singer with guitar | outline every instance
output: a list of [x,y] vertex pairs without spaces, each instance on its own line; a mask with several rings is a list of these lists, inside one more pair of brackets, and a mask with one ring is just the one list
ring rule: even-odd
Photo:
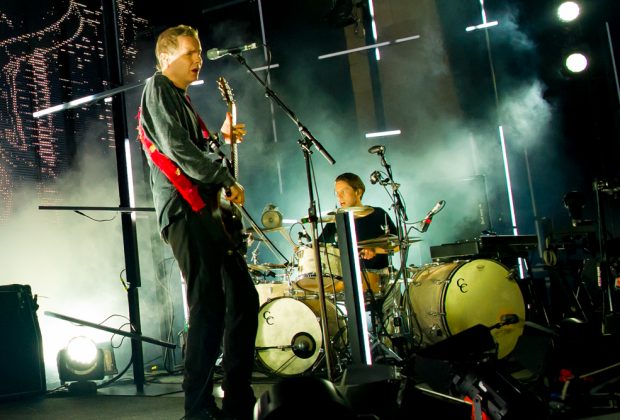
[[[194,108],[186,92],[189,85],[197,79],[202,66],[202,51],[197,31],[189,26],[181,25],[164,30],[159,36],[156,45],[157,72],[147,81],[142,96],[138,128],[140,138],[151,169],[151,186],[161,237],[170,245],[187,286],[187,301],[189,308],[189,326],[185,354],[185,367],[183,383],[186,419],[251,419],[255,400],[251,385],[251,378],[254,362],[254,345],[258,322],[258,297],[245,261],[238,216],[225,217],[228,211],[244,204],[244,189],[236,180],[229,166],[214,152],[219,148]],[[222,386],[225,394],[222,408],[218,407],[212,394],[214,369],[222,343],[224,376]],[[244,124],[236,124],[229,119],[222,127],[223,136],[233,142],[240,141],[245,133]],[[228,210],[222,203],[232,203]]]

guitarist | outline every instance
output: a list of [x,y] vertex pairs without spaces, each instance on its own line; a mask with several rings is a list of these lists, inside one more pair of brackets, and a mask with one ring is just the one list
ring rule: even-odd
[[[151,185],[161,236],[170,246],[187,286],[187,301],[189,308],[189,325],[184,364],[185,419],[218,419],[222,418],[251,419],[255,400],[251,384],[254,356],[254,347],[258,321],[258,296],[247,268],[241,245],[230,240],[218,215],[220,197],[238,205],[244,204],[244,189],[210,150],[206,140],[210,134],[186,95],[187,87],[197,79],[202,65],[201,46],[197,31],[192,27],[181,25],[163,30],[156,43],[157,72],[147,82],[142,95],[138,129],[151,170]],[[218,408],[212,395],[214,367],[219,356],[222,339],[224,352],[223,409]],[[245,131],[243,124],[230,125],[222,127],[223,134],[241,139]]]

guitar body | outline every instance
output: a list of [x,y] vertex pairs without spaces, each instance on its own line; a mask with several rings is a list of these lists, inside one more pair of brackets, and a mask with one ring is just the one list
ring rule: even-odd
[[243,221],[241,212],[237,206],[224,198],[223,196],[224,192],[220,190],[217,197],[218,202],[217,206],[219,213],[219,218],[223,226],[226,236],[227,242],[235,248],[235,249],[240,248],[244,254],[248,250],[243,232]]

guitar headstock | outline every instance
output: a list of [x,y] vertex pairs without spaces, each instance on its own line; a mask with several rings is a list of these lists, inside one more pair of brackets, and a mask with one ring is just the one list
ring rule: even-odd
[[229,106],[233,104],[234,104],[234,98],[232,90],[227,82],[224,77],[220,76],[217,80],[217,82],[218,88],[221,94],[223,99]]

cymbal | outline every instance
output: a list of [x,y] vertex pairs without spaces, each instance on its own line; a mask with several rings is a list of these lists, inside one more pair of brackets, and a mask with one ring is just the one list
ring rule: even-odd
[[[362,241],[358,241],[358,248],[362,249],[369,248],[379,248],[387,250],[392,250],[396,249],[399,245],[398,235],[389,234],[391,235],[383,236]],[[406,243],[412,243],[421,241],[422,239],[414,237],[406,238]]]
[[270,271],[274,269],[283,269],[287,268],[287,264],[278,264],[266,263],[264,264],[248,264],[248,268],[251,270],[256,271]]
[[[359,218],[364,217],[374,212],[374,208],[370,206],[357,206],[355,207],[339,208],[333,211],[324,214],[318,217],[318,221],[322,222],[327,223],[335,222],[336,216],[337,214],[347,212],[353,212],[355,218]],[[300,223],[308,223],[308,217],[300,219]]]
[[358,241],[358,248],[362,249],[369,248],[380,248],[388,250],[397,248],[399,245],[398,237],[395,235],[388,235],[361,241]]
[[270,269],[284,269],[288,267],[288,266],[289,265],[285,264],[266,263],[265,263],[261,265]]

